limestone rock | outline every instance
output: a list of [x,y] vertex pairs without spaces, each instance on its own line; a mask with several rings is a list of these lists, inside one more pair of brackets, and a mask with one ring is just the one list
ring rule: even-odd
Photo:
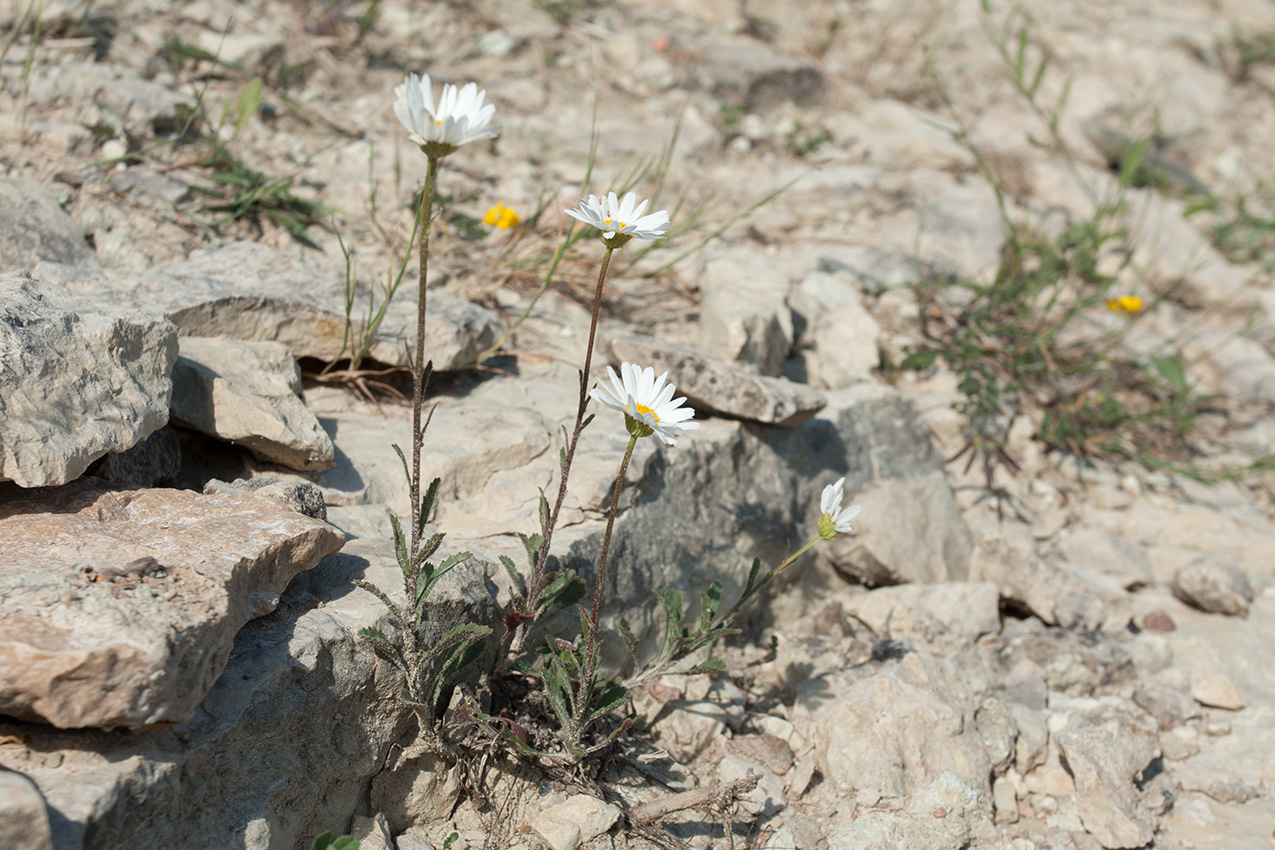
[[779,378],[773,378],[751,374],[693,349],[644,337],[627,336],[610,339],[610,360],[615,365],[625,361],[653,367],[657,373],[668,371],[679,395],[685,395],[693,409],[763,424],[791,427],[801,424],[823,408],[826,402],[821,394],[807,386]]
[[248,496],[205,496],[182,490],[108,491],[90,481],[62,488],[23,492],[10,487],[0,502],[0,595],[5,599],[6,615],[0,627],[0,713],[68,728],[115,727],[138,729],[187,721],[223,671],[236,633],[246,621],[273,611],[281,591],[295,575],[341,547],[344,536],[325,524],[284,510],[266,500]]
[[794,340],[792,317],[786,300],[790,284],[783,265],[758,250],[736,247],[730,251],[713,254],[706,259],[700,286],[701,294],[700,321],[701,347],[710,355],[768,376],[778,376],[781,362],[789,356]]
[[1105,607],[1100,599],[1076,577],[1042,560],[1037,551],[1035,542],[1026,528],[1004,525],[978,534],[970,562],[969,579],[973,581],[991,581],[998,586],[1002,598],[1029,610],[1047,624],[1060,625],[1080,631],[1091,631],[1101,626],[1105,618]]
[[741,104],[750,112],[762,111],[785,103],[808,106],[821,100],[825,92],[825,80],[818,66],[808,60],[784,55],[751,38],[711,43],[701,53],[694,72],[699,85],[720,100]]
[[910,641],[936,650],[955,650],[972,644],[985,634],[995,634],[1000,631],[999,596],[995,584],[955,582],[935,584],[912,584],[881,588],[849,599],[844,605],[844,612],[870,628],[877,639]]
[[1202,658],[1193,665],[1190,674],[1190,692],[1192,697],[1203,705],[1230,710],[1238,710],[1244,707],[1245,701],[1229,677],[1218,667],[1216,658]]
[[1188,604],[1203,611],[1238,616],[1246,616],[1255,595],[1244,572],[1232,558],[1219,555],[1201,555],[1179,569],[1174,576],[1172,590],[1177,597]]
[[814,705],[816,755],[821,772],[843,796],[852,796],[858,804],[869,806],[903,800],[920,792],[948,770],[985,796],[990,796],[990,760],[972,720],[970,688],[938,659],[910,652],[898,665],[855,682],[842,692],[818,705],[818,682],[808,687],[809,697],[798,696],[799,702]]
[[1128,713],[1117,710],[1107,710],[1093,715],[1072,714],[1063,730],[1056,735],[1056,741],[1074,779],[1080,818],[1086,830],[1106,848],[1141,848],[1151,841],[1155,833],[1156,817],[1139,801],[1135,783],[1154,758],[1160,755],[1157,735],[1153,728]]
[[67,296],[59,287],[21,275],[0,276],[0,481],[11,480],[26,488],[63,484],[81,475],[91,463],[108,452],[127,450],[166,423],[171,385],[170,375],[177,351],[176,329],[161,316],[91,304]]
[[374,817],[355,816],[351,825],[350,835],[359,841],[359,850],[395,850],[395,844],[385,817],[381,812]]
[[870,371],[879,365],[880,326],[864,306],[859,284],[849,275],[817,271],[802,279],[787,298],[794,315],[795,332],[801,349],[809,349],[804,356],[810,382],[818,387],[843,388],[871,378]]
[[0,273],[28,271],[40,260],[91,265],[94,261],[94,254],[85,241],[83,229],[60,206],[50,190],[35,181],[21,178],[0,178]]
[[[369,782],[382,770],[390,745],[403,739],[412,726],[410,712],[388,710],[397,704],[404,681],[356,632],[364,627],[392,630],[389,612],[374,596],[352,585],[358,577],[388,589],[401,587],[401,576],[388,542],[357,540],[290,583],[274,613],[248,622],[235,638],[226,669],[190,720],[172,729],[138,733],[56,729],[40,724],[0,720],[0,735],[23,738],[25,745],[0,747],[0,763],[27,772],[59,816],[53,825],[56,848],[172,847],[187,850],[224,850],[227,846],[306,848],[318,833],[345,834],[351,814],[367,806]],[[484,588],[468,573],[461,584],[441,595],[430,617],[455,618]],[[491,611],[469,608],[463,616],[483,618]]]
[[189,99],[170,87],[144,79],[134,71],[120,64],[91,62],[66,62],[47,66],[31,77],[28,95],[31,103],[42,104],[63,101],[78,106],[79,120],[92,126],[102,121],[102,116],[96,105],[99,101],[118,115],[129,132],[136,135],[171,132],[180,128],[185,116],[181,108]]
[[1176,688],[1161,684],[1145,681],[1137,683],[1132,696],[1134,702],[1145,710],[1154,718],[1161,729],[1170,729],[1181,725],[1187,720],[1199,717],[1201,713],[1199,705],[1192,696]]
[[[187,262],[162,272],[103,270],[49,263],[39,264],[39,274],[76,292],[109,294],[113,299],[163,313],[171,319],[185,336],[279,341],[288,344],[297,358],[334,359],[341,350],[344,327],[344,278],[303,268],[276,250],[259,243],[235,243],[221,248],[195,251]],[[504,328],[494,312],[444,293],[430,292],[426,349],[437,370],[466,368],[497,338]],[[403,340],[415,337],[415,294],[405,285],[393,300],[369,352],[370,358],[393,366],[407,363]]]
[[718,764],[719,781],[724,784],[747,778],[751,773],[760,776],[756,787],[742,795],[739,799],[740,808],[753,817],[769,818],[786,809],[788,804],[784,790],[783,778],[762,764],[728,753]]
[[582,843],[590,841],[610,829],[620,817],[620,810],[615,806],[589,795],[577,794],[563,802],[545,809],[532,821],[532,829],[554,850],[576,850]]
[[858,812],[856,818],[839,818],[837,823],[829,825],[828,846],[837,850],[877,850],[881,848],[908,848],[912,850],[962,850],[974,847],[998,847],[997,834],[992,821],[992,807],[987,794],[974,783],[951,771],[944,771],[916,791],[915,795],[904,801],[900,811],[878,809]]
[[204,495],[237,494],[250,493],[270,499],[283,507],[309,517],[324,521],[328,520],[327,512],[322,490],[312,482],[302,478],[269,474],[228,482],[214,479],[206,483],[203,489]]
[[45,800],[33,782],[21,773],[0,768],[0,846],[30,850],[53,850],[54,846]]
[[299,470],[326,469],[334,464],[334,448],[330,438],[302,400],[300,371],[289,348],[280,342],[250,342],[220,338],[182,337],[173,375],[172,418],[177,424],[217,438],[244,446],[260,458]]
[[127,450],[108,453],[96,464],[89,468],[88,473],[116,487],[132,489],[148,488],[171,483],[180,472],[182,456],[179,438],[172,427],[165,425]]
[[827,548],[826,556],[838,572],[850,579],[872,586],[916,582],[931,583],[964,579],[969,573],[972,539],[946,484],[944,473],[936,471],[920,477],[883,479],[869,484],[854,494],[850,501],[864,505],[866,511],[871,511],[872,521],[856,525],[856,535],[838,535]]
[[1151,585],[1152,577],[1150,563],[1144,548],[1100,529],[1082,528],[1060,539],[1059,549],[1062,556],[1073,568],[1084,570],[1090,570],[1116,578],[1125,589],[1135,589]]

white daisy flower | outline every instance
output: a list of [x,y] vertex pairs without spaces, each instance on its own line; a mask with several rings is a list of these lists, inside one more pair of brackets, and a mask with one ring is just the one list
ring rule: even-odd
[[395,89],[396,99],[394,110],[397,117],[410,134],[409,138],[429,154],[435,156],[445,156],[460,146],[469,142],[496,138],[501,130],[501,125],[490,125],[496,107],[485,100],[485,93],[472,82],[459,89],[450,84],[445,84],[436,110],[434,105],[431,79],[427,74],[417,75],[413,72]]
[[821,516],[818,525],[819,536],[829,541],[839,534],[853,532],[850,522],[861,512],[861,505],[853,505],[842,509],[841,505],[844,494],[843,489],[844,477],[823,489],[820,502]]
[[661,210],[646,216],[642,215],[650,200],[644,200],[639,204],[634,193],[628,192],[621,199],[611,192],[601,200],[591,194],[587,200],[582,199],[577,210],[564,210],[569,215],[584,223],[603,231],[603,240],[610,247],[620,247],[633,238],[646,240],[663,238],[670,225],[668,210]]
[[626,426],[631,434],[641,437],[656,434],[665,445],[676,445],[677,439],[687,431],[698,428],[700,423],[692,421],[694,410],[683,406],[684,397],[674,398],[675,386],[667,381],[667,371],[656,379],[653,367],[642,368],[624,361],[621,365],[621,377],[608,365],[612,388],[600,386],[591,389],[591,397],[606,406],[624,413],[626,417]]

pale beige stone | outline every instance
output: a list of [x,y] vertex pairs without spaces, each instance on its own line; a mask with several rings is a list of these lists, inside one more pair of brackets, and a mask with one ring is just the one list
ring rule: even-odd
[[66,728],[107,727],[143,728],[188,720],[225,667],[236,633],[245,622],[274,610],[280,593],[294,575],[341,548],[345,536],[332,527],[255,496],[207,496],[183,490],[107,490],[86,482],[57,489],[25,491],[10,487],[0,494],[0,595],[5,611],[0,623],[0,713]]

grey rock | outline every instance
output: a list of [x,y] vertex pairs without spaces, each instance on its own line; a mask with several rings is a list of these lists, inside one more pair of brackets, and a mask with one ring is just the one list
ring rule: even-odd
[[830,388],[843,388],[870,378],[870,372],[879,365],[880,326],[864,306],[859,285],[851,276],[818,271],[806,276],[794,287],[787,301],[794,314],[795,334],[812,384]]
[[589,795],[576,794],[559,804],[547,807],[531,821],[532,828],[552,850],[575,850],[583,844],[608,831],[620,817],[620,808]]
[[709,747],[727,729],[727,712],[720,704],[707,700],[695,700],[675,699],[664,704],[654,721],[653,731],[661,746],[667,749],[683,762],[689,762]]
[[267,498],[288,509],[309,517],[324,521],[328,521],[327,510],[322,491],[316,484],[305,479],[295,477],[266,474],[228,482],[215,479],[208,482],[203,489],[204,495],[253,494]]
[[912,584],[881,588],[847,599],[842,610],[871,629],[877,639],[907,641],[937,651],[954,651],[972,644],[985,634],[997,634],[1000,629],[999,598],[996,586],[989,583]]
[[1109,709],[1090,715],[1072,714],[1063,730],[1057,734],[1056,741],[1075,782],[1079,815],[1085,829],[1109,850],[1144,847],[1155,836],[1156,818],[1139,800],[1135,783],[1160,751],[1155,729],[1127,712]]
[[1217,658],[1207,655],[1196,661],[1190,672],[1190,692],[1192,697],[1203,705],[1230,710],[1239,710],[1245,706],[1245,700],[1228,675],[1221,669]]
[[756,249],[736,247],[707,256],[700,284],[700,345],[710,355],[768,376],[779,376],[780,365],[791,353],[794,337],[791,311],[786,303],[790,282],[784,265]]
[[972,692],[948,662],[922,653],[909,653],[896,665],[855,682],[839,694],[818,696],[826,685],[815,681],[798,691],[798,704],[813,715],[816,756],[822,774],[838,792],[864,806],[891,805],[922,791],[945,772],[950,771],[985,797],[990,797],[991,763],[985,746],[974,725]]
[[1081,528],[1061,539],[1058,545],[1061,556],[1074,568],[1094,571],[1116,578],[1125,589],[1136,589],[1150,585],[1152,581],[1151,566],[1144,548],[1101,529]]
[[723,784],[747,778],[751,774],[760,776],[756,787],[742,795],[739,799],[740,808],[753,817],[770,818],[787,808],[788,803],[785,795],[783,778],[772,771],[765,766],[729,753],[718,764],[719,779]]
[[961,850],[965,848],[998,846],[996,830],[992,820],[992,807],[989,796],[975,784],[951,771],[943,771],[922,787],[897,810],[860,810],[856,818],[840,818],[828,827],[827,846],[832,850],[877,850],[881,848],[907,848],[911,850]]
[[[353,814],[367,805],[369,782],[384,768],[386,752],[414,727],[410,712],[395,710],[403,679],[356,634],[361,627],[392,629],[389,613],[374,596],[352,586],[355,579],[363,578],[388,589],[401,587],[401,576],[388,544],[381,541],[353,541],[347,551],[330,556],[289,584],[273,614],[250,621],[238,632],[224,672],[190,720],[174,728],[138,734],[89,730],[63,731],[36,724],[0,721],[0,734],[24,737],[25,747],[0,747],[0,764],[24,768],[59,815],[53,825],[57,850],[127,847],[179,847],[185,850],[223,850],[227,847],[307,847],[319,833],[345,834]],[[459,610],[449,602],[436,613],[451,618]]]
[[68,296],[60,287],[22,275],[0,275],[0,481],[11,480],[26,488],[62,484],[81,475],[93,461],[111,451],[127,450],[167,422],[172,368],[177,352],[176,329],[161,316],[93,304]]
[[1049,625],[1062,625],[1081,631],[1089,631],[1098,627],[1105,619],[1105,603],[1077,577],[1044,561],[1037,552],[1036,543],[1026,527],[1006,524],[976,534],[976,542],[970,560],[969,579],[975,581],[991,581],[998,586],[1002,599],[1027,610]]
[[[942,461],[913,405],[888,387],[866,384],[828,394],[829,405],[799,428],[779,429],[710,420],[674,448],[654,450],[629,466],[633,497],[623,499],[611,545],[611,557],[631,568],[606,571],[603,595],[605,610],[618,615],[618,601],[625,601],[624,613],[639,635],[659,627],[657,605],[633,610],[633,600],[651,600],[653,590],[672,586],[690,594],[702,592],[714,579],[723,581],[723,599],[734,600],[741,589],[753,556],[774,567],[792,552],[787,541],[807,539],[815,532],[822,488],[843,476],[847,494],[861,493],[874,480],[922,478],[939,493],[935,499],[955,500],[945,479],[931,474],[942,469]],[[590,576],[600,544],[601,523],[561,528],[553,546],[562,564]],[[875,506],[866,500],[855,529],[867,532],[878,519]],[[604,435],[595,424],[595,439],[609,443],[617,454],[623,449],[622,438]],[[601,480],[614,476],[616,457]],[[736,571],[727,566],[731,558],[739,559]]]
[[31,76],[28,94],[31,103],[43,104],[63,101],[79,107],[79,120],[91,125],[102,122],[102,117],[95,104],[100,102],[118,115],[129,132],[135,135],[170,132],[179,129],[185,117],[180,107],[188,104],[189,100],[171,88],[144,79],[132,70],[117,64],[88,62],[67,62],[43,67],[42,73]]
[[[168,316],[185,336],[279,341],[288,344],[297,358],[334,359],[341,350],[344,327],[344,277],[303,268],[278,251],[259,243],[234,243],[223,248],[194,251],[187,262],[162,272],[101,270],[50,263],[39,264],[40,273],[76,292],[108,294],[117,301],[150,309]],[[426,350],[438,370],[467,368],[504,330],[496,313],[445,293],[429,292]],[[389,365],[406,365],[404,339],[414,338],[416,322],[415,293],[405,284],[390,306],[367,356]],[[366,299],[365,290],[357,298]]]
[[28,850],[53,850],[53,839],[45,800],[33,782],[21,773],[0,768],[0,844],[6,847]]
[[1192,696],[1176,688],[1152,682],[1143,681],[1137,684],[1132,695],[1133,701],[1149,713],[1156,721],[1160,728],[1166,730],[1179,726],[1186,721],[1201,716],[1200,706]]
[[1232,558],[1222,555],[1201,555],[1179,569],[1174,576],[1172,590],[1177,597],[1188,604],[1203,611],[1236,616],[1246,616],[1254,596],[1253,591],[1243,570]]
[[181,337],[179,355],[173,369],[172,418],[177,424],[250,449],[257,457],[298,470],[316,470],[331,467],[334,462],[334,444],[302,399],[300,371],[288,346],[277,342],[251,342],[220,338]]
[[872,586],[917,582],[932,583],[958,580],[967,578],[973,545],[971,536],[956,504],[951,498],[944,473],[936,471],[920,477],[883,479],[868,483],[851,497],[851,502],[871,507],[873,521],[862,525],[857,534],[837,536],[826,549],[826,556],[837,572],[852,580]]
[[30,270],[41,260],[89,265],[95,261],[93,252],[86,242],[83,229],[61,207],[49,189],[32,180],[21,178],[0,178],[0,273]]
[[223,671],[236,633],[248,620],[270,613],[291,578],[341,547],[344,537],[326,524],[284,510],[267,500],[249,496],[205,496],[181,490],[108,491],[88,481],[59,488],[23,492],[9,485],[0,502],[0,594],[5,599],[6,615],[0,626],[0,713],[66,728],[121,727],[135,730],[189,720]]
[[[1003,630],[1001,638],[1005,645],[1001,660],[1012,670],[1007,680],[1013,680],[1016,670],[1028,671],[1033,664],[1044,677],[1047,691],[1061,692],[1073,697],[1089,696],[1110,690],[1122,685],[1135,677],[1134,660],[1118,639],[1104,632],[1084,633],[1043,627],[1037,620],[1025,620]],[[1023,701],[1024,706],[1039,710],[1029,701]],[[1034,671],[1025,675],[1034,678]],[[1038,683],[1031,686],[1034,691]]]
[[783,55],[754,40],[739,39],[711,44],[703,49],[694,72],[699,85],[721,100],[742,105],[749,112],[761,111],[786,103],[807,106],[822,100],[825,92],[825,80],[817,65],[805,59]]
[[181,470],[181,449],[179,439],[171,426],[165,426],[155,431],[132,447],[124,451],[107,453],[88,473],[120,488],[148,488],[171,483]]
[[223,32],[201,29],[197,44],[210,53],[217,55],[225,62],[238,62],[249,75],[264,75],[279,68],[285,60],[286,41],[282,35],[270,32]]
[[824,407],[826,402],[821,394],[807,386],[782,379],[751,374],[694,349],[643,337],[625,336],[611,339],[609,343],[610,359],[615,366],[624,361],[652,367],[659,373],[667,371],[679,395],[685,395],[694,409],[748,421],[791,428],[807,420]]
[[354,816],[349,834],[359,842],[359,850],[396,850],[396,846],[390,831],[389,825],[383,813],[377,813],[374,817]]

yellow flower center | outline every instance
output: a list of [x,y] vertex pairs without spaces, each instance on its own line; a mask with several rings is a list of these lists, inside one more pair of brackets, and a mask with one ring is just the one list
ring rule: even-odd
[[647,406],[638,403],[635,407],[637,412],[644,415],[650,414],[657,424],[661,421],[660,420],[657,414]]
[[627,225],[627,224],[623,222],[619,222],[618,225],[612,228],[613,219],[607,218],[604,223],[607,227],[619,231],[623,230]]

